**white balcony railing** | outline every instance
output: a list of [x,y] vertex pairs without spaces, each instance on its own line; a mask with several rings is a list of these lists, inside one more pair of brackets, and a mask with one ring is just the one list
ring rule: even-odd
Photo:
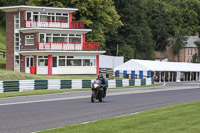
[[42,27],[57,28],[69,28],[69,24],[68,21],[56,21],[42,20],[25,20],[25,28],[32,27]]
[[73,51],[84,51],[82,50],[90,51],[94,51],[98,50],[99,43],[97,42],[84,42],[86,43],[78,42],[38,42],[38,50],[58,50]]
[[57,21],[53,20],[55,21],[49,20],[40,19],[38,20],[24,20],[25,26],[24,26],[25,28],[32,27],[40,27],[55,28],[65,28],[80,29],[84,29],[84,21],[73,21],[69,23],[67,20],[55,20]]

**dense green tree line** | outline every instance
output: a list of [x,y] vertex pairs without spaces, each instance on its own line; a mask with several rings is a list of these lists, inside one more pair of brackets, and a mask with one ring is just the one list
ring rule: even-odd
[[[174,54],[184,45],[183,36],[187,35],[191,35],[195,32],[200,30],[200,0],[20,0],[16,1],[10,0],[0,0],[0,6],[7,6],[24,4],[31,5],[43,6],[66,7],[72,7],[80,9],[78,12],[73,13],[73,19],[78,20],[85,21],[86,27],[94,30],[86,36],[87,41],[96,42],[96,41],[100,42],[100,48],[106,50],[107,54],[114,55],[124,56],[126,61],[133,58],[144,59],[154,59],[154,50],[161,50],[165,49],[166,45],[173,44]],[[0,16],[4,26],[5,24],[4,13],[0,12]],[[168,41],[172,40],[172,42]]]

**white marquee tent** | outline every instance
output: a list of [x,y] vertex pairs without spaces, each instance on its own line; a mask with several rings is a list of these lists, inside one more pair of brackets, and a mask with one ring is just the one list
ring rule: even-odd
[[164,62],[158,61],[142,60],[132,59],[115,68],[113,69],[116,70],[142,70],[149,71],[147,70],[156,71],[170,71],[179,72],[177,71],[184,72],[200,72],[200,64],[194,63],[190,63],[174,62]]
[[178,77],[177,78],[179,81],[180,79],[180,73],[183,72],[200,72],[200,64],[195,63],[191,63],[173,62],[164,62],[158,61],[142,60],[132,59],[128,61],[119,66],[114,68],[115,71],[119,71],[121,72],[126,71],[131,74],[130,70],[131,71],[149,71],[156,72],[154,71],[161,72],[176,72]]

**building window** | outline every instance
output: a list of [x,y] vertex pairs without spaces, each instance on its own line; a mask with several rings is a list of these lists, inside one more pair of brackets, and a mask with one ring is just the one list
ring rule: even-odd
[[96,57],[94,56],[82,56],[84,57],[83,62],[83,66],[96,66]]
[[18,14],[14,16],[14,21],[15,29],[18,29],[20,24],[19,23],[20,19],[19,21],[19,14]]
[[16,71],[20,71],[20,66],[19,62],[20,64],[20,59],[19,55],[17,55],[15,56],[14,65],[14,70]]
[[195,53],[197,53],[197,49],[195,49]]
[[66,62],[65,56],[59,56],[59,66],[65,66],[65,60]]
[[20,34],[19,33],[15,33],[14,39],[15,37],[14,43],[15,41],[14,45],[15,43],[15,51],[19,51],[20,49],[19,45],[20,39],[20,35],[19,37]]
[[27,18],[27,19],[29,22],[32,18],[32,16],[31,12],[27,12],[27,16],[26,14]]
[[193,49],[191,49],[191,55],[193,55]]
[[27,11],[27,15],[25,16],[27,16],[27,20],[30,21],[32,19],[35,21],[40,22],[38,21],[43,22],[63,22],[68,23],[68,14],[66,13],[55,13],[39,12],[31,12]]
[[188,56],[189,54],[189,48],[188,50]]
[[34,35],[26,35],[25,38],[25,45],[34,45]]
[[59,66],[96,66],[96,56],[59,56]]
[[59,42],[63,42],[67,43],[65,42],[79,44],[83,41],[81,41],[82,39],[82,35],[80,34],[52,34],[40,33],[40,40],[41,44],[43,42],[53,42],[57,43]]
[[48,66],[48,56],[38,56],[38,66]]
[[81,35],[79,34],[69,34],[69,42],[71,42],[80,43],[81,41]]
[[81,66],[81,59],[67,59],[67,66]]

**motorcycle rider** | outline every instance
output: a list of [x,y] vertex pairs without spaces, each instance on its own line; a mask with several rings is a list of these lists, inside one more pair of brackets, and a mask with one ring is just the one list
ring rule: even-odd
[[97,80],[100,80],[101,82],[102,87],[103,86],[104,94],[103,98],[104,97],[106,96],[107,86],[107,80],[102,76],[104,75],[100,73],[98,76]]

